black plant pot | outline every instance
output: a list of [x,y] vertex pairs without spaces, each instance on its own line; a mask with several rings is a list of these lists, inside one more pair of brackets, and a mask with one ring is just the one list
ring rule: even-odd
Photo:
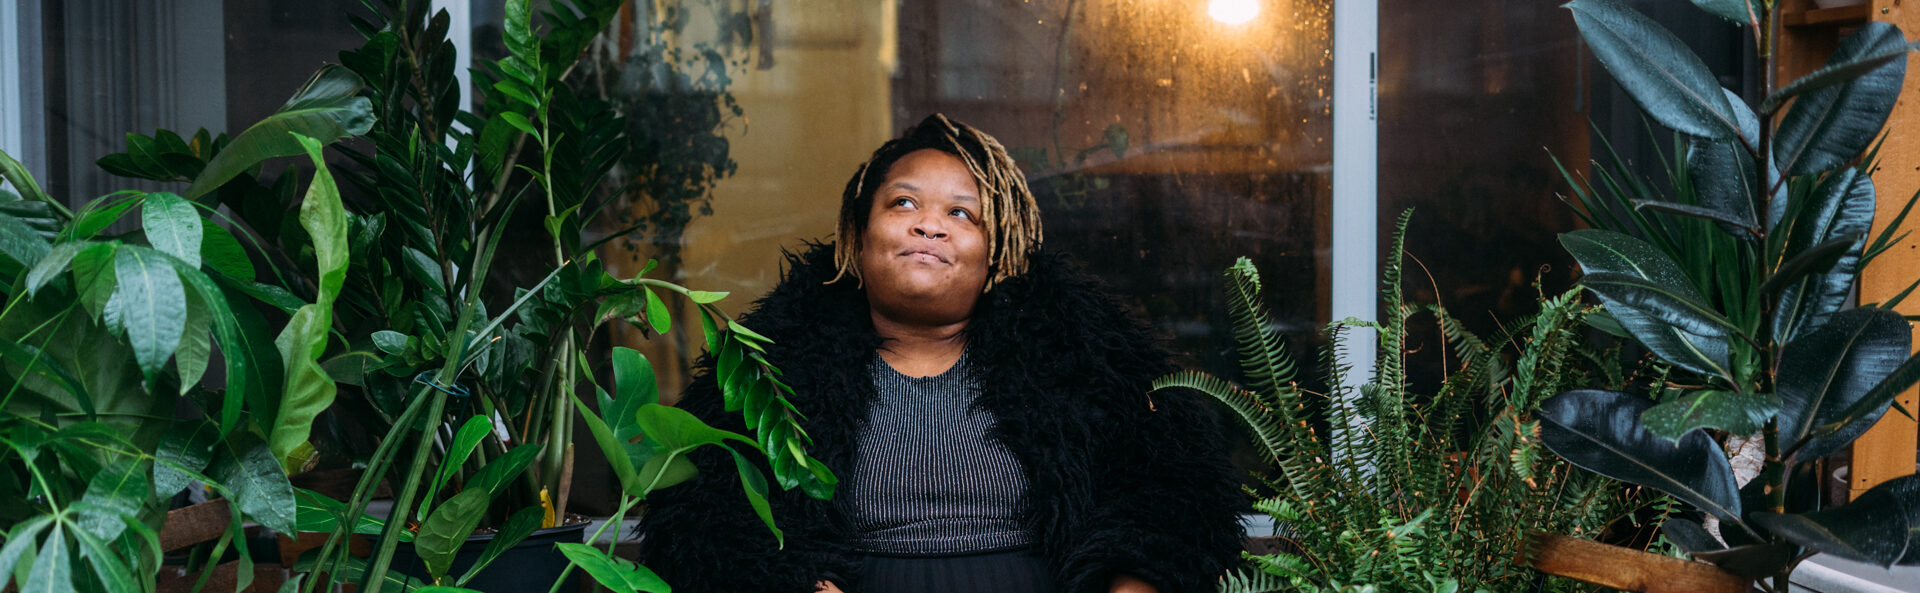
[[[486,593],[546,593],[568,565],[568,561],[555,545],[561,543],[582,543],[584,530],[591,523],[583,522],[537,530],[494,560],[477,575],[466,583],[465,587]],[[477,561],[482,552],[494,538],[494,534],[479,534],[468,538],[455,556],[445,584],[450,585]],[[391,566],[396,571],[430,583],[428,573],[411,542],[401,542],[395,550]],[[576,570],[557,591],[571,593],[578,590],[578,574]]]

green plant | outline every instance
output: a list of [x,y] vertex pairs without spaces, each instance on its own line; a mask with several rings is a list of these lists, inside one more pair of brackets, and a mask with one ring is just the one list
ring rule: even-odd
[[[554,3],[540,31],[528,1],[508,1],[503,36],[508,56],[482,64],[483,113],[460,112],[444,13],[432,14],[424,2],[381,2],[376,22],[355,22],[369,41],[341,56],[344,66],[368,80],[365,94],[381,121],[368,133],[373,153],[343,152],[361,166],[342,173],[367,201],[349,205],[355,260],[341,293],[339,323],[348,347],[322,354],[319,365],[350,390],[364,422],[387,432],[366,460],[367,472],[349,501],[334,501],[307,493],[304,530],[333,532],[306,565],[308,591],[331,581],[359,581],[370,591],[409,582],[389,569],[396,546],[410,539],[434,586],[465,585],[485,564],[450,575],[457,548],[481,525],[501,530],[493,544],[503,550],[538,528],[565,522],[573,465],[575,412],[585,413],[623,488],[622,515],[646,492],[686,479],[685,451],[718,432],[670,408],[603,398],[597,418],[576,394],[598,383],[586,352],[603,323],[619,319],[659,334],[673,330],[667,300],[676,297],[695,303],[710,351],[720,360],[731,407],[745,414],[759,439],[731,436],[770,465],[777,484],[829,497],[836,478],[804,452],[808,442],[774,369],[758,352],[766,340],[731,322],[715,304],[726,294],[697,291],[644,275],[621,279],[606,273],[589,230],[617,193],[604,182],[629,149],[628,125],[618,105],[578,92],[568,80],[583,52],[619,10],[622,2],[601,0]],[[566,556],[615,590],[644,588],[625,578],[643,571],[587,547],[567,546]],[[361,518],[375,483],[384,476],[396,486],[395,513],[385,523]],[[765,504],[766,482],[750,457],[736,453],[742,475],[753,474],[747,494],[773,529]],[[350,531],[380,534],[374,557],[364,561],[346,555],[342,540]],[[613,376],[641,376],[624,350],[614,350]]]
[[[0,375],[7,378],[0,406],[0,461],[8,470],[0,488],[6,545],[0,548],[0,570],[22,590],[134,591],[154,589],[161,552],[158,534],[171,498],[195,482],[231,501],[232,515],[211,556],[217,558],[231,546],[241,558],[241,587],[252,577],[242,526],[248,520],[285,533],[293,530],[293,493],[273,444],[305,442],[308,424],[298,411],[311,403],[301,378],[280,382],[282,353],[307,343],[312,318],[323,319],[332,306],[324,292],[313,303],[288,295],[298,314],[275,337],[248,291],[260,287],[248,251],[213,207],[172,193],[118,192],[95,200],[73,213],[48,196],[12,157],[0,152],[0,175],[21,193],[2,196],[10,208],[0,209],[0,299]],[[323,270],[345,268],[344,250],[339,197],[319,151],[366,120],[364,103],[338,102],[332,124],[288,120],[286,114],[327,91],[312,84],[278,113],[246,131],[235,144],[200,136],[192,146],[175,136],[161,136],[171,151],[211,156],[220,167],[187,166],[199,157],[161,162],[152,150],[138,167],[179,167],[172,175],[197,186],[219,187],[236,172],[275,156],[306,155],[316,169],[300,208],[300,221],[314,238]],[[115,235],[102,233],[138,210],[139,230]],[[217,351],[225,373],[208,376]],[[196,413],[175,418],[183,399]]]
[[[1885,413],[1896,394],[1920,378],[1920,359],[1909,358],[1911,325],[1892,309],[1912,288],[1883,303],[1845,308],[1860,268],[1899,241],[1906,210],[1868,242],[1876,202],[1870,149],[1899,95],[1910,45],[1893,25],[1870,22],[1842,41],[1825,67],[1783,86],[1769,79],[1757,108],[1718,85],[1701,61],[1659,25],[1613,0],[1579,0],[1568,4],[1588,46],[1651,118],[1678,133],[1670,196],[1635,177],[1597,169],[1598,184],[1570,178],[1591,229],[1562,234],[1562,242],[1584,269],[1583,284],[1607,306],[1597,325],[1637,341],[1667,366],[1667,375],[1644,396],[1613,390],[1571,390],[1543,404],[1541,438],[1556,454],[1592,471],[1661,490],[1719,520],[1724,544],[1688,520],[1668,521],[1667,536],[1689,552],[1773,591],[1784,591],[1794,566],[1816,552],[1884,565],[1920,564],[1920,477],[1886,482],[1843,507],[1821,509],[1814,463],[1845,446]],[[1771,72],[1781,8],[1774,2],[1696,0],[1695,5],[1751,30],[1760,49],[1760,71]],[[1720,448],[1723,437],[1753,435],[1765,446],[1766,463],[1759,475],[1740,487]]]
[[[1227,405],[1249,428],[1276,472],[1275,494],[1253,505],[1285,527],[1293,551],[1249,557],[1259,572],[1226,578],[1221,591],[1521,591],[1533,586],[1536,572],[1510,564],[1527,530],[1546,527],[1597,536],[1615,519],[1652,504],[1652,497],[1541,454],[1534,413],[1543,398],[1573,385],[1622,383],[1621,371],[1598,363],[1607,359],[1582,346],[1581,323],[1593,308],[1581,305],[1574,292],[1541,299],[1540,313],[1506,326],[1509,333],[1491,341],[1472,335],[1441,306],[1408,304],[1401,297],[1398,257],[1385,268],[1383,288],[1387,317],[1379,324],[1347,320],[1329,326],[1330,345],[1323,351],[1329,392],[1313,394],[1297,386],[1282,335],[1270,329],[1256,269],[1244,258],[1226,271],[1229,304],[1247,389],[1198,371],[1184,371],[1156,380],[1154,388],[1197,388]],[[1438,391],[1429,397],[1411,392],[1404,369],[1408,322],[1420,313],[1430,313],[1458,358]],[[1372,381],[1355,387],[1336,359],[1347,330],[1364,326],[1380,331],[1380,361]],[[1409,213],[1402,216],[1393,251],[1398,254]],[[1328,428],[1316,429],[1316,410],[1324,409]],[[1573,583],[1554,582],[1555,591]]]

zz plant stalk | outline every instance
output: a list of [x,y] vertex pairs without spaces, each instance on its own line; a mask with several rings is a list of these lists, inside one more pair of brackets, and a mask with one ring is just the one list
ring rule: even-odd
[[[1670,196],[1629,175],[1597,168],[1593,184],[1569,176],[1590,229],[1565,233],[1560,240],[1586,273],[1581,281],[1607,308],[1594,324],[1637,341],[1670,369],[1649,395],[1586,388],[1564,392],[1542,404],[1541,437],[1549,448],[1571,462],[1610,477],[1658,488],[1719,522],[1719,539],[1695,522],[1677,518],[1666,523],[1667,536],[1696,558],[1712,562],[1768,591],[1784,591],[1798,562],[1818,552],[1880,565],[1920,565],[1920,476],[1885,482],[1844,506],[1821,509],[1815,463],[1852,442],[1887,411],[1897,394],[1920,379],[1920,358],[1910,358],[1912,327],[1895,308],[1914,288],[1881,303],[1846,307],[1861,268],[1900,240],[1906,209],[1869,242],[1875,208],[1872,147],[1900,92],[1910,45],[1895,26],[1870,22],[1842,41],[1824,68],[1781,86],[1769,78],[1757,106],[1718,85],[1703,63],[1672,34],[1616,0],[1577,0],[1568,4],[1587,46],[1651,119],[1678,133]],[[1778,46],[1779,4],[1761,0],[1693,0],[1702,9],[1750,30],[1761,48],[1760,68],[1769,74]],[[1766,451],[1763,470],[1742,486],[1721,447],[1729,437],[1755,438]]]

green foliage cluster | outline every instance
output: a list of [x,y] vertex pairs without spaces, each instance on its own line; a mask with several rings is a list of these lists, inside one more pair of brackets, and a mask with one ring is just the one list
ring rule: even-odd
[[[1651,119],[1677,132],[1670,194],[1615,167],[1598,167],[1592,184],[1570,175],[1582,215],[1593,228],[1564,234],[1560,241],[1584,269],[1583,285],[1607,307],[1593,325],[1639,342],[1668,370],[1649,396],[1617,390],[1576,388],[1543,403],[1541,437],[1557,455],[1598,473],[1659,489],[1719,520],[1721,539],[1686,519],[1666,522],[1666,533],[1680,548],[1771,591],[1784,591],[1796,564],[1817,552],[1881,565],[1920,563],[1920,476],[1897,479],[1870,490],[1849,505],[1822,509],[1816,462],[1850,443],[1887,411],[1896,394],[1920,380],[1920,358],[1910,358],[1912,327],[1894,309],[1920,282],[1884,302],[1847,307],[1861,268],[1905,237],[1899,230],[1914,200],[1876,236],[1870,234],[1877,201],[1872,179],[1876,138],[1900,95],[1910,45],[1893,25],[1871,22],[1841,41],[1825,67],[1766,93],[1757,105],[1722,87],[1678,37],[1616,0],[1577,0],[1567,5],[1589,47]],[[1695,0],[1695,4],[1754,33],[1761,71],[1771,71],[1780,5],[1756,0]],[[1721,442],[1728,436],[1758,438],[1765,448],[1765,466],[1743,487],[1728,464]]]
[[[1619,368],[1584,344],[1583,321],[1595,308],[1579,303],[1577,291],[1540,299],[1541,312],[1506,325],[1503,335],[1487,341],[1469,332],[1441,306],[1406,303],[1402,298],[1399,257],[1384,268],[1383,293],[1388,316],[1378,324],[1345,319],[1328,327],[1330,344],[1321,352],[1329,391],[1320,395],[1299,388],[1282,334],[1272,330],[1261,299],[1261,282],[1250,261],[1243,258],[1227,271],[1229,305],[1242,359],[1243,388],[1202,372],[1184,371],[1156,380],[1154,388],[1185,387],[1201,390],[1227,405],[1246,423],[1277,471],[1271,484],[1277,493],[1253,504],[1278,522],[1290,550],[1249,558],[1258,571],[1224,578],[1221,591],[1530,591],[1539,575],[1512,562],[1527,531],[1545,529],[1597,537],[1612,523],[1654,503],[1654,497],[1544,455],[1534,414],[1543,399],[1573,386],[1623,383]],[[1405,370],[1409,321],[1430,314],[1454,353],[1445,382],[1430,396],[1411,391]],[[1379,331],[1379,360],[1373,379],[1357,386],[1339,360],[1348,332],[1362,327]],[[1401,217],[1393,249],[1399,254],[1410,211]],[[1571,590],[1572,581],[1555,582],[1548,590]]]

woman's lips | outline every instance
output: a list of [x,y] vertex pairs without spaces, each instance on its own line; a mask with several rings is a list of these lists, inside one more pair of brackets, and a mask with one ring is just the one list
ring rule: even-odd
[[947,259],[940,255],[931,251],[923,250],[910,250],[902,253],[902,255],[918,262],[925,263],[947,263]]

